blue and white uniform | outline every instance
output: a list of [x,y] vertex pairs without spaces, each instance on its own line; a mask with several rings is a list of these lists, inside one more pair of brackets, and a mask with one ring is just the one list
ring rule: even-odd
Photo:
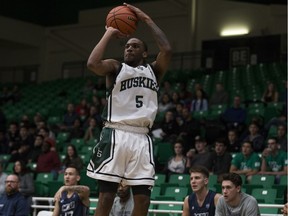
[[83,204],[78,194],[79,193],[74,192],[72,196],[70,197],[67,196],[67,192],[65,190],[63,193],[62,191],[61,197],[59,202],[60,212],[60,216],[88,216],[89,214],[89,205],[88,207]]

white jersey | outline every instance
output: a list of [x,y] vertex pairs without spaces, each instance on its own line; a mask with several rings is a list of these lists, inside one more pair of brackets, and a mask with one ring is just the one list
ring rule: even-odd
[[107,112],[105,117],[108,122],[117,123],[139,127],[147,127],[151,128],[155,119],[158,107],[158,99],[157,92],[159,88],[155,75],[150,65],[148,64],[145,66],[141,65],[135,68],[128,65],[122,62],[122,68],[117,76],[116,81],[113,88],[111,93],[108,98],[107,108],[105,111]]

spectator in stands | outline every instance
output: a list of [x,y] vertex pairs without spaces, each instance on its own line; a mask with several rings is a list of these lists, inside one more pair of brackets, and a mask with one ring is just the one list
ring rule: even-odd
[[180,97],[178,92],[173,92],[172,94],[171,101],[173,110],[174,109],[175,109],[177,104],[180,103]]
[[227,139],[227,149],[230,153],[235,152],[240,152],[241,144],[240,146],[240,141],[238,137],[238,133],[237,130],[233,129],[229,129],[231,130],[228,130]]
[[260,212],[257,201],[255,198],[245,193],[241,192],[242,180],[241,176],[235,173],[229,173],[224,175],[223,174],[222,187],[222,192],[223,196],[220,197],[217,204],[216,208],[216,212],[215,216],[241,215],[242,216],[260,216]]
[[81,113],[83,116],[83,112],[86,116],[89,112],[89,105],[86,98],[82,98],[79,104],[76,106],[75,111],[78,115],[79,117],[80,115]]
[[9,141],[4,130],[0,130],[0,154],[8,154],[10,153],[9,148]]
[[0,197],[4,194],[5,190],[5,181],[7,177],[7,175],[3,170],[5,166],[3,162],[4,161],[0,161]]
[[63,119],[63,123],[60,127],[61,130],[64,131],[69,131],[73,126],[74,121],[80,116],[76,113],[75,108],[73,103],[68,103],[67,107],[67,111],[64,115]]
[[43,115],[42,117],[41,113],[37,112],[33,117],[33,122],[36,126],[38,130],[39,129],[43,126],[41,125],[38,124],[41,123],[43,120],[44,122]]
[[90,201],[89,199],[90,191],[89,187],[82,185],[77,185],[80,180],[80,173],[75,166],[70,166],[65,169],[64,176],[64,183],[65,185],[60,188],[56,193],[54,197],[55,203],[55,207],[53,212],[53,216],[66,215],[82,215],[84,216],[89,215],[89,209]]
[[274,83],[270,82],[269,82],[266,89],[265,90],[262,97],[262,101],[265,103],[276,102],[278,102],[279,96],[279,94],[275,87]]
[[4,195],[0,197],[0,207],[1,205],[0,211],[0,215],[7,216],[5,215],[29,216],[29,206],[25,198],[19,191],[20,184],[18,175],[12,174],[7,176],[5,183],[5,191]]
[[162,138],[163,141],[167,141],[172,143],[175,142],[176,139],[179,134],[179,126],[174,118],[174,116],[172,111],[166,111],[165,116],[162,122],[160,122],[159,128],[161,128],[163,132],[160,134]]
[[69,138],[66,140],[71,141],[73,139],[80,139],[84,137],[84,131],[81,124],[81,120],[78,118],[76,119],[75,120],[73,124],[73,127],[71,129],[69,133]]
[[13,170],[14,174],[18,176],[19,178],[20,185],[19,186],[19,191],[26,199],[29,206],[32,204],[32,197],[34,194],[34,181],[32,173],[30,172],[26,166],[26,163],[23,161],[16,161],[14,164]]
[[27,162],[29,153],[33,146],[34,140],[34,138],[33,137],[29,135],[29,130],[27,126],[21,126],[20,131],[20,137],[19,144],[17,150],[15,147],[14,151],[11,152],[11,155],[10,162],[14,162],[18,160],[22,160],[26,162]]
[[265,124],[264,129],[267,131],[269,131],[271,127],[275,126],[277,127],[281,125],[285,125],[286,127],[287,123],[287,110],[282,109],[279,115],[278,115],[271,119]]
[[49,143],[51,146],[51,150],[56,150],[56,142],[55,138],[53,138],[48,134],[50,134],[50,130],[46,127],[41,127],[38,133],[38,134],[43,136],[44,137],[44,141]]
[[79,169],[80,173],[83,168],[83,160],[79,156],[76,148],[73,144],[69,144],[66,149],[66,155],[63,161],[62,160],[63,170],[64,172],[65,168],[70,166],[71,165],[75,166],[77,169],[78,171]]
[[264,142],[265,140],[263,136],[259,133],[259,126],[255,123],[251,123],[249,126],[249,134],[242,140],[244,141],[248,141],[252,143],[254,152],[262,152],[265,146]]
[[89,123],[92,118],[96,119],[97,125],[102,125],[101,113],[100,115],[99,110],[96,106],[92,105],[93,106],[90,106],[89,114],[84,123],[83,124],[83,129],[85,130],[89,127]]
[[164,169],[164,173],[167,175],[168,179],[170,174],[181,174],[185,173],[186,169],[186,165],[187,159],[185,155],[183,153],[183,149],[184,151],[183,145],[181,141],[176,141],[174,144],[174,156],[170,158],[169,159]]
[[208,95],[204,90],[201,84],[202,83],[195,83],[194,88],[194,92],[192,94],[192,100],[195,99],[197,99],[197,92],[199,89],[202,93],[202,98],[204,98],[208,100]]
[[173,108],[173,104],[172,104],[170,96],[167,94],[163,94],[163,95],[160,99],[159,103],[158,104],[158,112],[165,112]]
[[87,143],[88,142],[93,139],[98,139],[100,136],[101,129],[99,125],[97,125],[97,123],[96,119],[92,118],[91,118],[89,123],[89,127],[87,128],[85,132],[84,139]]
[[245,127],[246,115],[246,111],[245,109],[241,107],[241,100],[240,96],[236,96],[234,97],[233,106],[226,109],[222,115],[221,118],[227,129],[232,129],[234,128],[238,130],[239,134],[240,134],[244,131]]
[[287,127],[284,125],[279,125],[277,128],[277,138],[280,149],[287,152]]
[[236,173],[240,175],[242,174],[246,175],[247,180],[251,180],[250,179],[251,176],[257,174],[260,169],[261,164],[261,160],[257,153],[253,153],[253,145],[250,141],[246,141],[242,143],[241,152],[236,154],[234,158],[232,160],[230,168],[230,172]]
[[[126,185],[123,185],[120,181],[117,191],[117,195],[114,200],[112,208],[110,212],[109,216],[131,215],[133,210],[134,204],[133,196],[131,195],[131,191],[130,186]],[[149,214],[150,213],[146,214],[149,215]]]
[[38,158],[38,157],[42,151],[42,146],[44,141],[44,137],[42,135],[38,134],[38,136],[37,134],[34,141],[34,145],[32,149],[31,149],[27,158],[28,159],[28,163],[36,163]]
[[208,109],[208,103],[207,99],[203,97],[203,92],[199,89],[197,90],[196,91],[196,97],[193,99],[192,100],[190,108],[191,113],[192,112],[207,111]]
[[179,138],[183,140],[184,148],[184,152],[187,152],[190,148],[194,148],[194,141],[196,136],[201,133],[200,128],[201,126],[199,121],[195,119],[192,118],[192,115],[187,107],[184,107],[182,111],[182,117],[180,127],[180,131]]
[[187,153],[186,155],[187,159],[186,168],[188,171],[191,167],[199,165],[203,166],[210,171],[212,167],[211,160],[211,156],[209,151],[208,150],[206,145],[207,145],[205,138],[199,137],[201,136],[196,136],[195,139],[195,149],[190,149]]
[[191,104],[190,109],[191,112],[206,111],[208,110],[208,102],[206,98],[204,98],[203,93],[199,88],[197,91],[196,89],[196,95],[192,100]]
[[214,152],[210,152],[211,156],[212,170],[211,168],[212,173],[218,176],[218,180],[221,179],[221,178],[224,173],[228,173],[231,165],[232,156],[231,155],[227,150],[227,143],[225,143],[224,139],[219,139],[215,141],[215,143]]
[[38,158],[37,163],[36,171],[37,173],[50,172],[54,174],[54,178],[56,179],[57,178],[57,174],[60,169],[61,164],[59,156],[57,152],[55,151],[50,150],[51,146],[51,145],[49,142],[45,141],[44,142],[42,146],[42,151]]
[[268,142],[267,149],[266,147],[262,153],[262,155],[261,172],[258,174],[271,175],[275,175],[277,183],[280,179],[282,175],[287,175],[288,167],[288,162],[287,153],[282,150],[278,148],[278,144],[277,139],[278,138],[272,137],[268,139],[267,144]]
[[201,215],[215,215],[215,211],[217,203],[221,194],[219,194],[215,192],[208,189],[209,176],[209,172],[205,167],[199,166],[195,166],[190,169],[190,184],[193,191],[193,193],[187,196],[184,200],[183,208],[183,212],[182,216]]
[[9,125],[8,133],[7,136],[8,134],[9,146],[9,153],[13,153],[12,152],[17,150],[19,147],[19,142],[20,138],[18,124],[17,122],[11,122]]
[[160,98],[162,98],[164,94],[166,94],[170,96],[172,96],[173,90],[171,86],[171,83],[169,81],[165,80],[166,81],[163,81],[162,87],[159,89],[161,89],[160,92]]
[[212,94],[209,100],[209,104],[210,106],[219,105],[227,105],[228,103],[229,96],[227,92],[225,91],[222,83],[216,83],[215,90]]

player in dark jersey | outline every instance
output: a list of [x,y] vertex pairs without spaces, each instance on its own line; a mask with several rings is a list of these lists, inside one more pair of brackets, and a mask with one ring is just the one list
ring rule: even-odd
[[217,193],[208,189],[209,176],[209,172],[205,167],[201,166],[193,166],[190,170],[190,182],[193,193],[187,196],[184,201],[183,212],[182,216],[214,216],[215,214],[216,205],[221,194],[217,194]]
[[86,186],[81,185],[77,185],[80,179],[79,172],[76,167],[70,166],[65,169],[64,178],[64,183],[65,185],[60,188],[57,192],[54,197],[55,203],[55,207],[53,212],[53,216],[84,216],[89,215],[89,207],[90,203],[89,199],[90,189]]

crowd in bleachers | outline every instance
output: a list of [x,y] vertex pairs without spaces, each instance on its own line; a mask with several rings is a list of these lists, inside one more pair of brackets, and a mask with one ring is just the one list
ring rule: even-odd
[[[156,167],[156,172],[165,174],[167,182],[171,174],[188,173],[189,168],[195,164],[205,165],[214,174],[219,175],[231,171],[248,176],[267,172],[262,166],[261,156],[267,153],[267,142],[275,140],[277,148],[273,151],[286,151],[285,167],[287,165],[287,82],[282,84],[279,80],[283,71],[276,79],[266,73],[259,72],[261,80],[254,79],[250,80],[253,73],[248,70],[240,72],[234,69],[230,71],[221,71],[210,74],[197,75],[183,71],[178,73],[174,71],[169,72],[161,84],[159,95],[159,108],[151,134],[154,140],[154,152]],[[87,80],[60,80],[47,82],[39,85],[24,85],[12,92],[17,92],[17,98],[6,92],[8,88],[4,86],[1,96],[0,123],[0,157],[3,164],[3,171],[7,173],[15,172],[15,167],[17,163],[24,164],[34,174],[33,178],[36,182],[38,173],[52,173],[52,179],[56,180],[60,178],[64,168],[71,163],[78,165],[82,172],[84,180],[86,166],[89,160],[91,150],[99,138],[102,125],[101,112],[106,103],[105,94],[105,87],[103,79],[92,78]],[[241,160],[245,160],[253,153],[253,164],[258,166],[250,167],[249,162],[245,168]],[[53,196],[53,190],[49,192],[40,194]],[[241,84],[240,74],[246,82]],[[284,167],[277,167],[274,171],[278,171]],[[36,186],[35,194],[39,193]],[[272,82],[267,82],[270,77]],[[4,95],[10,95],[9,99]]]

